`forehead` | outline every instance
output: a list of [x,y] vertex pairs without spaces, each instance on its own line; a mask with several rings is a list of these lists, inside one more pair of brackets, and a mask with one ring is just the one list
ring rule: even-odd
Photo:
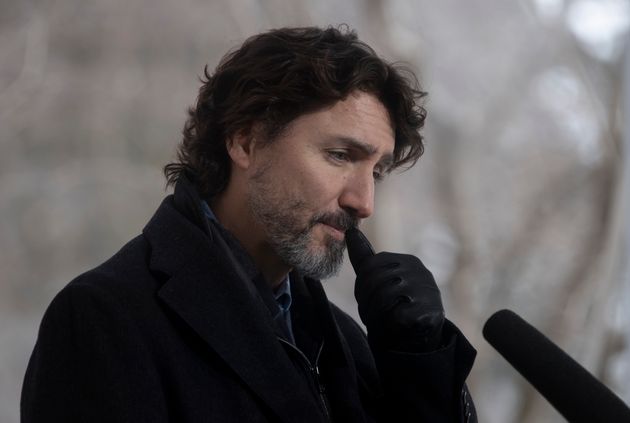
[[394,151],[395,139],[395,133],[387,109],[374,95],[363,92],[354,92],[346,98],[320,110],[300,116],[289,125],[286,132],[295,134],[302,133],[313,135],[319,135],[319,139],[348,139],[355,140],[369,147],[378,155],[390,154]]

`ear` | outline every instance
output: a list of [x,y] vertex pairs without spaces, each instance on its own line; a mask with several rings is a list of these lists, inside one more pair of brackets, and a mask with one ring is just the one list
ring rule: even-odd
[[244,169],[248,169],[252,162],[252,156],[254,144],[255,143],[252,131],[241,130],[236,133],[226,141],[226,148],[229,155],[235,166]]

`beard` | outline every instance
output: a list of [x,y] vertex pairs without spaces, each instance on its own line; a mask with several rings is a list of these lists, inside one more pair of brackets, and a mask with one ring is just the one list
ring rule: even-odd
[[298,271],[304,276],[316,279],[324,279],[336,275],[339,271],[343,262],[343,255],[346,245],[344,240],[339,240],[326,233],[324,237],[323,245],[314,245],[313,228],[318,224],[323,223],[344,230],[358,225],[358,219],[345,211],[316,213],[309,216],[310,211],[305,201],[299,198],[291,197],[283,197],[278,191],[273,189],[279,183],[268,180],[267,175],[268,167],[258,172],[251,180],[248,202],[253,215],[265,232],[268,243],[278,257],[287,265]]

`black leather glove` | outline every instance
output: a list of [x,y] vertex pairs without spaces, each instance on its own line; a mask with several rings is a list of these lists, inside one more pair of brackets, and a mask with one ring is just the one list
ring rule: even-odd
[[443,323],[445,318],[440,292],[431,273],[416,256],[386,252],[375,254],[367,238],[355,227],[346,231],[346,241],[349,257],[356,274],[355,293],[361,319],[367,328],[370,342],[380,348],[414,352],[425,352],[432,351],[440,347]]

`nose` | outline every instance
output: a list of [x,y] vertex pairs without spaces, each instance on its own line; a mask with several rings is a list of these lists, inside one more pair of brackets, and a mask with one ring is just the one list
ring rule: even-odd
[[371,171],[368,176],[362,175],[355,175],[354,177],[348,178],[339,199],[339,206],[355,217],[362,219],[369,217],[373,213],[374,207],[374,181]]

